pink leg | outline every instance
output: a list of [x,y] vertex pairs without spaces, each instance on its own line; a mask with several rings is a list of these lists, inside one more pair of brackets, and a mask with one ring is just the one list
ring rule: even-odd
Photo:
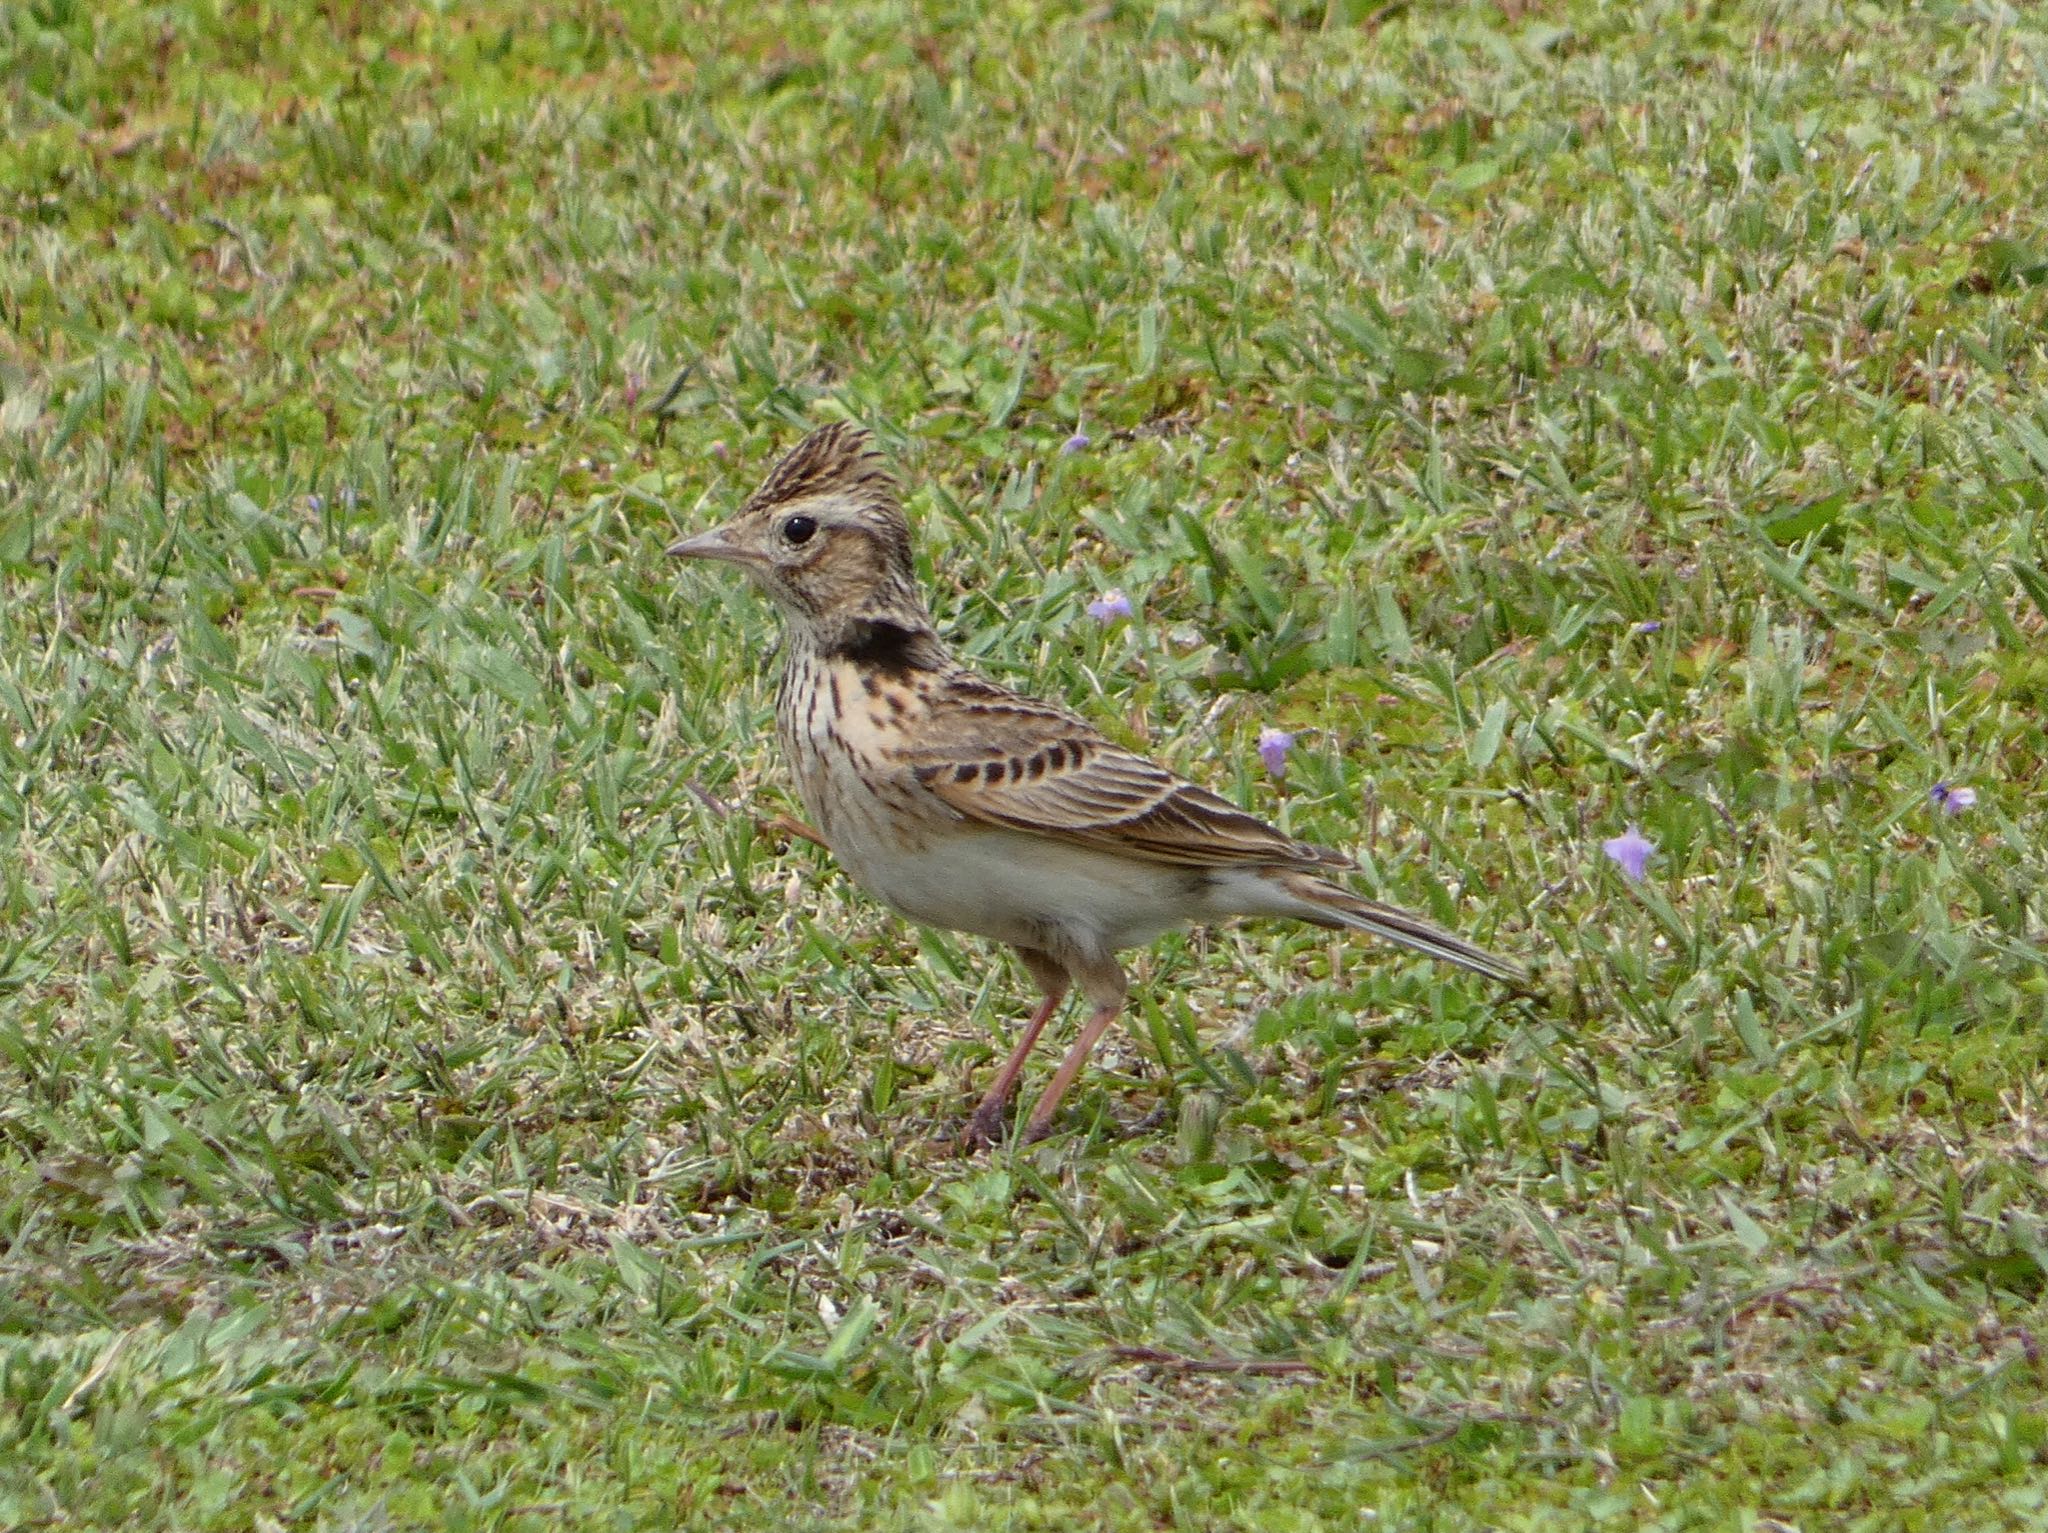
[[1122,1003],[1120,995],[1118,999],[1098,1002],[1085,1025],[1035,1107],[1025,1132],[1027,1143],[1043,1138],[1050,1132],[1052,1120],[1062,1098],[1084,1066],[1092,1049],[1118,1016]]
[[1003,1114],[1033,1046],[1068,990],[1069,981],[1064,970],[1045,953],[1019,948],[1019,955],[1043,991],[1043,999],[1028,1020],[1019,1039],[971,1117],[962,1137],[969,1148],[1000,1142],[1004,1135]]

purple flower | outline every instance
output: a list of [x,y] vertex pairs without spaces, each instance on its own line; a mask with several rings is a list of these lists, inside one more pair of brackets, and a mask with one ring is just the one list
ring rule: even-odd
[[1113,589],[1088,603],[1086,609],[1090,617],[1101,623],[1108,623],[1119,618],[1131,618],[1134,614],[1132,603],[1121,589]]
[[1659,632],[1663,626],[1661,620],[1645,620],[1635,625],[1634,631],[1639,634],[1647,635]]
[[1935,783],[1929,794],[1931,802],[1938,808],[1950,815],[1958,815],[1976,806],[1978,796],[1976,790],[1966,786],[1952,786],[1944,781]]
[[1073,434],[1061,445],[1060,452],[1062,456],[1071,456],[1086,450],[1091,444],[1092,439],[1083,431],[1077,428]]
[[1257,751],[1268,773],[1276,779],[1285,779],[1287,754],[1295,743],[1295,734],[1267,726],[1259,734],[1257,744]]
[[1638,882],[1644,878],[1647,860],[1656,850],[1655,844],[1643,835],[1637,825],[1631,823],[1623,834],[1603,841],[1602,850],[1609,859],[1616,864],[1628,879]]
[[322,495],[315,493],[307,495],[307,508],[316,515],[324,510],[326,502]]

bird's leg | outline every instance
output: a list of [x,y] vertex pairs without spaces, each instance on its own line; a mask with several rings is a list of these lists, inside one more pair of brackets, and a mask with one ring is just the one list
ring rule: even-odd
[[1069,983],[1065,970],[1045,953],[1019,948],[1018,953],[1044,993],[1042,1000],[1028,1020],[1019,1039],[971,1117],[962,1138],[968,1148],[997,1143],[1003,1138],[1003,1114],[1028,1056],[1048,1021],[1066,994]]
[[962,1139],[970,1147],[998,1143],[1003,1137],[1005,1108],[1034,1044],[1063,997],[1063,993],[1051,993],[1044,997],[1027,1022],[1016,1046],[1001,1068],[969,1120]]
[[1061,1063],[1033,1111],[1025,1132],[1025,1142],[1037,1141],[1050,1133],[1052,1120],[1062,1098],[1084,1066],[1091,1051],[1120,1013],[1122,1002],[1120,998],[1096,1004],[1080,1034]]
[[1089,1018],[1034,1108],[1025,1130],[1026,1143],[1045,1137],[1061,1101],[1084,1066],[1093,1048],[1119,1015],[1127,990],[1127,979],[1113,957],[1104,956],[1080,963],[1068,958],[1069,971],[1093,1005]]

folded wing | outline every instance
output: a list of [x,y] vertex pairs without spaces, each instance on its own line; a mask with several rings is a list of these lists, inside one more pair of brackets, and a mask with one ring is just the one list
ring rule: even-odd
[[948,806],[972,821],[1052,836],[1065,841],[1173,865],[1196,867],[1260,865],[1337,869],[1353,866],[1344,855],[1292,839],[1221,797],[1113,743],[1075,715],[961,674],[940,706],[960,721],[951,743],[936,740],[905,753],[918,781]]

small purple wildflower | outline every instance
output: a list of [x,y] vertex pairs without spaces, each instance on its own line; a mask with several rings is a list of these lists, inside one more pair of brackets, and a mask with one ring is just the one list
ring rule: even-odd
[[1134,614],[1132,603],[1121,589],[1113,589],[1087,604],[1086,610],[1089,616],[1098,622],[1106,624],[1120,618],[1130,619]]
[[321,513],[325,508],[326,502],[324,496],[314,493],[307,496],[307,508],[315,514]]
[[1976,806],[1978,796],[1976,790],[1966,786],[1952,786],[1945,781],[1935,783],[1929,794],[1930,800],[1937,808],[1950,815],[1958,815]]
[[1075,455],[1087,449],[1093,441],[1084,431],[1077,428],[1073,434],[1061,445],[1060,452],[1063,456]]
[[1660,632],[1663,626],[1662,621],[1653,619],[1641,622],[1635,625],[1634,631],[1638,634],[1646,635]]
[[1644,879],[1648,859],[1656,850],[1655,844],[1642,834],[1638,826],[1631,823],[1623,834],[1603,841],[1601,850],[1632,882]]
[[1295,734],[1267,726],[1259,734],[1257,744],[1257,751],[1268,773],[1276,779],[1285,779],[1287,756],[1295,741]]

